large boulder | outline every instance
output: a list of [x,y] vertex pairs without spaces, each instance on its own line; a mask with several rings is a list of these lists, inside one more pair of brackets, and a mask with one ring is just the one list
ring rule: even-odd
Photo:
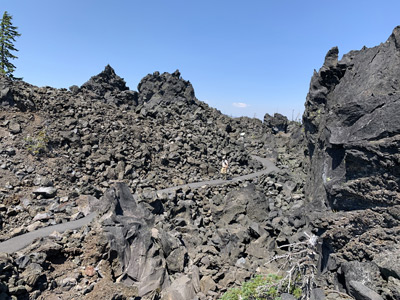
[[362,284],[372,290],[377,290],[375,285],[377,280],[380,276],[380,272],[378,267],[375,263],[367,262],[362,263],[357,261],[352,261],[350,262],[343,263],[341,267],[344,274],[345,281],[345,285],[348,291],[352,290],[354,282],[362,282]]
[[137,202],[124,183],[117,183],[114,187],[109,189],[101,199],[103,215],[101,219],[104,232],[109,242],[110,248],[110,257],[118,257],[118,263],[114,268],[114,275],[118,277],[118,281],[131,285],[137,286],[139,295],[142,296],[169,286],[169,280],[167,269],[166,261],[162,254],[163,252],[159,244],[155,240],[152,233],[152,228],[154,224],[154,219],[149,210]]
[[326,56],[324,64],[320,70],[313,75],[305,106],[306,110],[303,116],[309,161],[309,177],[306,192],[314,210],[329,207],[336,210],[351,210],[400,204],[400,199],[397,195],[400,190],[400,158],[399,146],[400,134],[400,104],[399,97],[400,83],[398,76],[400,69],[400,27],[396,27],[387,41],[379,46],[350,52],[338,61],[338,48],[332,48]]

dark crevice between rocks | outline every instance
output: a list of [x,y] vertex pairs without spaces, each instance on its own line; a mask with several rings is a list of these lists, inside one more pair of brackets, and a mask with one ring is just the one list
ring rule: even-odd
[[68,258],[65,253],[59,253],[55,254],[52,254],[47,256],[47,259],[51,264],[60,265],[64,264],[67,260]]
[[391,138],[399,134],[400,134],[400,131],[390,131],[384,130],[378,135],[369,139],[365,139],[368,141],[373,142],[377,140],[388,138]]
[[315,150],[315,145],[310,143],[306,146],[308,146],[308,151],[307,155],[311,158],[312,158]]
[[369,112],[371,114],[375,112],[377,110],[385,106],[386,104],[387,103],[382,103],[378,105]]
[[115,211],[116,215],[121,215],[122,217],[123,213],[123,210],[119,202],[116,204]]
[[389,277],[392,277],[400,280],[400,278],[397,273],[392,270],[390,270],[387,268],[383,267],[379,267],[381,275],[384,280],[388,281]]
[[334,251],[330,244],[325,240],[323,240],[321,248],[321,253],[320,268],[319,268],[321,273],[324,273],[328,268],[329,261],[330,259],[330,255],[335,252]]
[[339,290],[344,291],[345,291],[346,282],[344,273],[342,272],[337,272],[337,282],[339,286]]
[[341,165],[342,162],[345,157],[345,150],[343,147],[343,145],[332,145],[332,147],[327,149],[327,152],[330,157],[331,157],[332,161],[332,170],[334,170]]
[[289,247],[287,246],[289,243],[290,242],[286,239],[281,240],[277,239],[276,242],[277,247],[281,250],[284,251],[289,251]]

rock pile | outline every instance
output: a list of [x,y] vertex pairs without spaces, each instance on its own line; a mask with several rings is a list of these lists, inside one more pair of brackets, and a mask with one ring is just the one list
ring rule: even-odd
[[[145,299],[159,296],[163,299],[215,299],[229,286],[243,282],[257,272],[266,271],[265,264],[274,252],[276,235],[282,240],[287,240],[304,225],[295,215],[288,219],[283,215],[290,210],[295,211],[294,200],[300,206],[302,201],[302,184],[289,181],[287,173],[264,175],[255,184],[248,182],[232,182],[222,186],[205,186],[198,189],[183,188],[166,193],[147,192],[136,196],[132,195],[126,184],[118,183],[108,190],[101,199],[89,198],[85,201],[100,212],[99,218],[92,225],[77,232],[67,232],[62,235],[56,233],[11,256],[4,257],[5,270],[14,270],[2,279],[7,293],[21,298],[29,296],[49,300],[50,295],[57,294],[62,298],[83,297],[90,299],[99,293],[98,289],[107,284],[108,292],[127,299],[133,295]],[[29,283],[32,267],[40,269],[37,281]],[[125,283],[126,288],[114,282]]]
[[[111,297],[158,297],[178,299],[215,299],[229,286],[239,284],[250,277],[258,270],[262,270],[274,247],[274,236],[280,234],[282,224],[286,224],[285,234],[280,235],[285,241],[292,232],[283,212],[288,211],[294,202],[302,199],[302,182],[285,173],[260,177],[253,186],[250,181],[232,182],[226,185],[196,189],[184,188],[159,194],[159,189],[218,177],[221,158],[226,155],[230,162],[230,176],[244,175],[262,169],[262,164],[250,158],[250,152],[267,155],[273,151],[264,143],[268,135],[261,121],[247,118],[231,119],[196,99],[190,82],[183,80],[179,73],[149,74],[139,83],[138,92],[131,91],[111,67],[107,67],[80,87],[74,86],[69,89],[40,88],[21,82],[11,82],[2,77],[2,109],[0,117],[1,159],[0,196],[3,204],[0,208],[3,240],[45,226],[62,223],[81,218],[94,209],[101,211],[101,217],[94,223],[78,232],[55,233],[24,250],[4,258],[5,269],[12,270],[1,280],[4,285],[3,293],[23,298],[51,299],[51,295],[58,294],[64,299],[71,297],[93,299],[107,287]],[[41,272],[38,280],[29,282],[30,272],[24,272],[31,265]],[[24,265],[19,265],[19,260],[27,260]],[[30,257],[42,258],[36,261]]]
[[246,138],[239,135],[246,132],[234,122],[195,98],[191,84],[180,77],[179,73],[147,75],[139,85],[141,92],[129,91],[124,82],[109,65],[104,71],[79,87],[71,87],[71,91],[54,89],[49,87],[38,88],[22,82],[12,82],[2,77],[2,99],[3,108],[0,118],[1,155],[0,182],[2,186],[0,197],[5,206],[3,239],[49,224],[65,222],[80,217],[78,205],[80,195],[91,195],[99,198],[114,180],[124,181],[135,191],[140,191],[150,187],[154,189],[219,177],[220,162],[225,154],[229,157],[231,176],[246,174],[261,167],[259,163],[251,160],[244,148]]

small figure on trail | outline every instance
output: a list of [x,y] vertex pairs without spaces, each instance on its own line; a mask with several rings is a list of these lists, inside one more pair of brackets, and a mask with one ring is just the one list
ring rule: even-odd
[[220,172],[222,176],[223,176],[225,180],[226,180],[228,176],[227,172],[228,174],[229,163],[225,156],[224,155],[222,162],[222,167]]

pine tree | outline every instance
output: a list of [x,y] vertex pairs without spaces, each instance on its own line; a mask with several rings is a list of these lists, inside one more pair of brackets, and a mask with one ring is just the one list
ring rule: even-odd
[[19,58],[10,52],[12,51],[18,51],[14,46],[13,42],[15,42],[15,37],[22,35],[17,32],[17,27],[12,25],[12,17],[5,11],[2,18],[0,25],[0,73],[4,74],[10,78],[15,79],[20,79],[13,76],[13,72],[15,71],[15,66],[9,60],[13,59]]

